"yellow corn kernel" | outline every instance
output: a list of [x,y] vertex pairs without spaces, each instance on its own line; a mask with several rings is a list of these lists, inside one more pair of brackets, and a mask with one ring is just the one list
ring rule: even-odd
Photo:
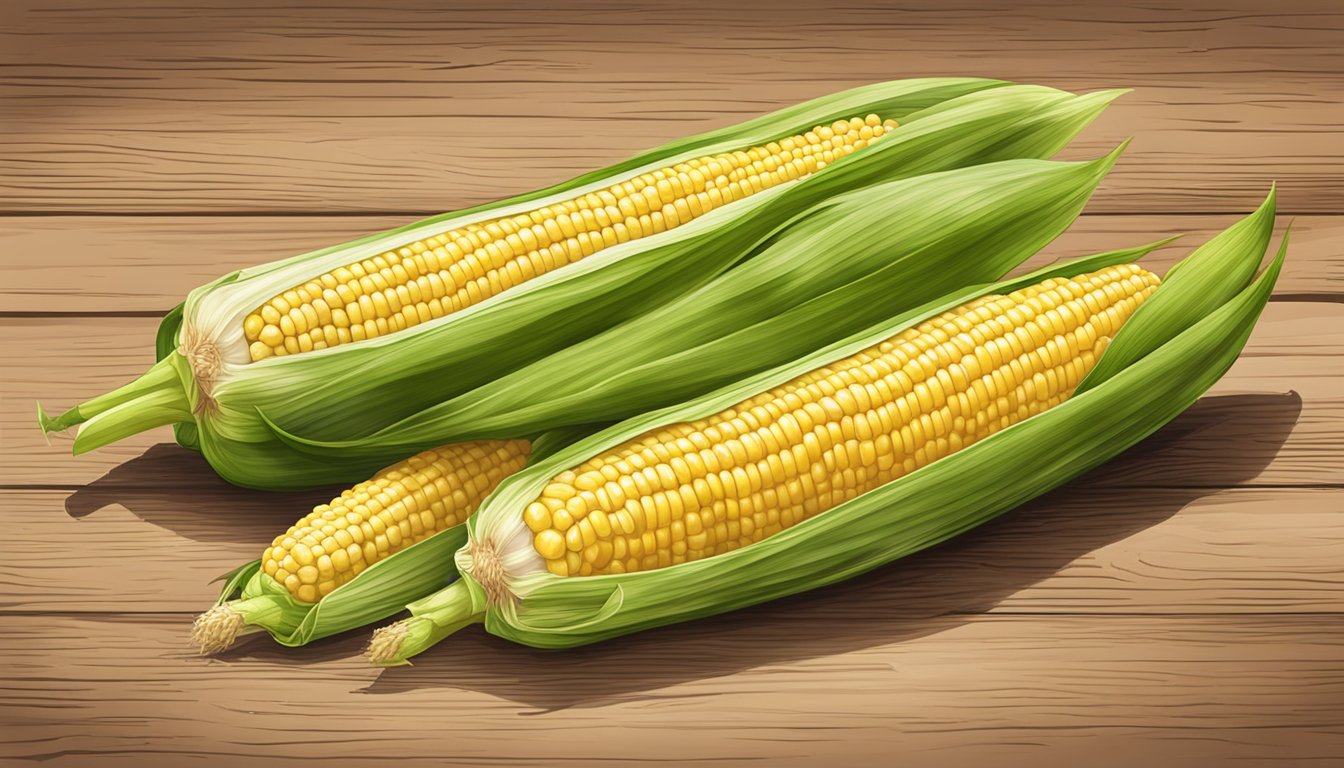
[[[527,440],[487,440],[447,445],[421,453],[385,469],[370,480],[317,507],[274,541],[263,555],[262,567],[300,601],[313,602],[354,578],[363,568],[466,520],[504,478],[526,467],[531,447]],[[548,529],[541,534],[559,535]]]
[[[869,114],[742,151],[693,159],[568,200],[505,219],[477,223],[429,237],[331,271],[273,298],[243,319],[243,329],[251,360],[306,352],[393,333],[482,302],[522,282],[616,244],[677,227],[726,204],[818,170],[839,157],[866,146],[896,125]],[[807,161],[794,159],[806,150]]]
[[[545,485],[539,501],[564,498],[566,512],[580,523],[567,532],[531,505],[524,516],[550,572],[565,576],[632,572],[713,556],[752,543],[878,487],[1067,399],[1123,323],[1156,288],[1159,278],[1136,265],[1122,265],[1069,279],[1052,279],[1005,296],[986,296],[937,316],[840,361],[812,371],[707,418],[663,427],[613,448]],[[815,144],[839,134],[837,128],[822,127],[804,139]],[[874,115],[862,127],[882,127]]]

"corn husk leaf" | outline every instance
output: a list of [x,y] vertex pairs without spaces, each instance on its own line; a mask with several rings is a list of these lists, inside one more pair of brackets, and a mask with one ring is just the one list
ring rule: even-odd
[[[894,318],[888,325],[900,328],[984,294],[1008,292],[1053,276],[1085,273],[1113,265],[1133,262],[1176,238],[1171,238],[1151,244],[1099,254],[1047,267],[1012,280],[992,285],[984,284],[964,288]],[[413,614],[426,620],[412,623],[407,630],[410,634],[402,641],[408,651],[402,658],[413,654],[411,648],[422,649],[473,620],[461,618],[464,610],[470,615],[478,614],[485,604],[472,602],[481,599],[480,594],[461,587],[442,591],[409,605]],[[571,462],[599,451],[617,439],[609,434],[597,435],[562,452],[546,464],[547,470],[538,470],[539,476],[549,477]],[[708,413],[768,386],[778,377],[777,372],[768,372],[732,387],[700,405],[697,410]],[[792,370],[822,363],[866,346],[873,333],[884,334],[885,329],[859,335],[863,341],[847,340],[834,347],[809,356],[797,364],[788,367]],[[628,436],[666,421],[669,413],[681,411],[678,406],[632,420],[620,434]]]
[[[155,347],[156,363],[162,361],[177,350],[185,303],[180,303],[165,315],[157,330]],[[173,425],[175,440],[184,447],[194,450],[200,451],[199,437],[195,421],[177,421]]]
[[[452,315],[377,339],[248,364],[222,363],[219,375],[203,389],[181,351],[170,353],[139,381],[41,422],[48,431],[84,423],[73,447],[81,453],[162,423],[195,423],[196,435],[181,429],[178,435],[199,446],[216,471],[233,483],[258,488],[294,488],[355,480],[400,457],[399,447],[383,455],[315,456],[291,449],[266,423],[318,442],[361,438],[699,288],[743,262],[781,225],[835,194],[918,174],[1016,157],[1049,157],[1093,119],[1119,92],[1075,96],[1048,88],[981,81],[941,80],[885,83],[821,99],[749,123],[648,153],[617,167],[623,173],[690,154],[743,145],[789,133],[843,113],[882,110],[902,120],[903,127],[877,143],[799,181],[752,196],[667,232],[613,247]],[[229,315],[243,313],[324,265],[341,264],[422,231],[436,231],[541,203],[551,198],[528,196],[436,218],[400,230],[229,275],[190,294],[176,340],[242,338]],[[776,296],[780,309],[814,298],[806,285],[800,291]],[[569,195],[597,182],[590,175],[550,193]],[[608,365],[611,358],[601,355],[589,364]],[[551,428],[539,421],[532,432]]]
[[[393,448],[406,454],[444,441],[524,434],[535,424],[582,423],[605,417],[626,417],[706,392],[865,329],[899,309],[924,303],[968,284],[997,280],[1068,228],[1123,149],[1087,163],[1011,160],[900,180],[833,197],[771,236],[745,263],[702,288],[614,328],[361,439],[333,443],[309,440],[275,429],[298,450],[345,460],[368,451],[377,456]],[[595,367],[584,362],[605,356],[621,364]],[[815,255],[844,248],[844,258],[819,260]],[[789,301],[810,293],[812,297],[790,306]]]
[[1163,281],[1162,290],[1143,303],[1122,327],[1103,356],[1075,390],[1075,396],[1101,384],[1189,325],[1230,300],[1244,289],[1255,273],[1259,261],[1247,258],[1247,254],[1263,254],[1268,246],[1273,232],[1276,207],[1276,190],[1272,187],[1267,197],[1256,211],[1211,239],[1169,270]]
[[[1226,372],[1239,354],[1273,288],[1286,253],[1286,237],[1275,259],[1258,278],[1200,317],[1168,315],[1184,328],[1154,325],[1132,343],[1135,360],[1103,382],[1049,410],[756,544],[702,560],[635,574],[564,578],[540,572],[510,578],[507,586],[516,599],[489,604],[474,577],[470,546],[456,555],[464,577],[451,587],[410,606],[415,617],[390,628],[391,645],[376,636],[373,657],[379,663],[400,663],[464,624],[484,620],[487,632],[536,647],[568,647],[747,606],[843,580],[966,531],[1111,459],[1181,413]],[[636,435],[665,424],[705,417],[764,389],[863,348],[924,318],[988,292],[1006,292],[1055,274],[1071,275],[1099,268],[1104,259],[1090,259],[957,297],[917,313],[909,313],[867,334],[694,401],[629,420],[582,441],[504,482],[469,523],[472,540],[503,534],[552,476]],[[1225,256],[1243,275],[1264,257],[1256,243],[1243,240],[1235,255]],[[1209,268],[1194,261],[1180,269]]]

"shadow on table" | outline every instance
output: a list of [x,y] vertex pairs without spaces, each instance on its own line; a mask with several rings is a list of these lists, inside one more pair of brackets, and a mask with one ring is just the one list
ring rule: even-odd
[[145,521],[195,541],[242,542],[271,540],[277,532],[311,510],[314,505],[328,501],[341,490],[336,488],[281,493],[250,490],[231,485],[217,476],[199,454],[173,444],[160,444],[152,447],[143,454],[116,467],[100,478],[74,492],[65,500],[65,510],[71,517],[82,518],[106,506],[121,505]]
[[[1291,432],[1301,412],[1301,397],[1293,393],[1208,397],[1145,442],[1101,468],[966,535],[844,583],[740,611],[567,651],[545,651],[518,646],[471,627],[414,660],[414,666],[385,670],[364,692],[383,695],[425,688],[470,688],[547,711],[575,707],[597,707],[616,701],[657,697],[654,691],[689,680],[738,674],[753,670],[764,679],[771,665],[904,641],[958,627],[1011,596],[1055,574],[1081,556],[1166,520],[1195,499],[1255,478],[1269,465]],[[1197,483],[1186,473],[1179,488],[1168,477],[1181,468],[1175,458],[1197,449],[1203,457]],[[356,642],[338,637],[329,648],[313,647],[299,651],[321,657]],[[1247,440],[1249,423],[1255,423],[1256,440]]]

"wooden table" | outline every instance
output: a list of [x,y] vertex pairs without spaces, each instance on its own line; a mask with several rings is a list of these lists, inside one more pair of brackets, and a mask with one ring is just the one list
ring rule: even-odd
[[[947,0],[923,9],[777,2],[757,8],[598,0],[573,11],[483,3],[450,11],[425,3],[289,2],[6,2],[0,14],[0,360],[0,497],[6,526],[0,547],[0,759],[65,765],[330,764],[596,765],[644,762],[921,765],[1324,765],[1344,760],[1344,378],[1344,9],[1336,2],[1162,2],[1124,10],[1056,0],[992,4]],[[1076,226],[1040,260],[1188,232],[1191,237],[1153,259],[1162,267],[1254,206],[1277,180],[1282,227],[1295,218],[1290,263],[1243,357],[1208,398],[1128,456],[982,530],[848,584],[731,615],[562,654],[520,649],[471,629],[405,668],[378,672],[359,659],[364,630],[290,652],[258,638],[217,659],[198,658],[185,640],[192,615],[212,601],[210,578],[245,560],[324,493],[271,496],[228,488],[163,430],[75,459],[66,437],[46,446],[34,424],[34,400],[60,408],[126,380],[149,364],[159,315],[191,287],[225,271],[555,181],[656,144],[822,93],[881,78],[974,73],[1076,90],[1133,86],[1065,155],[1092,158],[1130,135],[1138,138]]]

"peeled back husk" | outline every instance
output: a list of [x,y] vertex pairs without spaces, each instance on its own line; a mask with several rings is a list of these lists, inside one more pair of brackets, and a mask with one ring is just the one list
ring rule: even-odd
[[[750,261],[775,236],[832,196],[901,178],[1009,158],[1049,157],[1089,123],[1118,92],[1077,96],[1046,88],[961,79],[888,82],[826,97],[737,126],[673,144],[614,167],[538,193],[429,220],[389,233],[226,276],[189,294],[176,329],[170,325],[159,334],[177,345],[140,380],[41,423],[48,431],[83,424],[73,447],[79,454],[159,424],[180,424],[178,436],[199,447],[216,471],[235,484],[274,490],[353,481],[406,454],[400,445],[334,458],[296,451],[283,432],[314,441],[337,442],[363,438],[695,290]],[[877,110],[900,119],[901,127],[877,143],[804,178],[751,196],[666,232],[621,244],[526,282],[474,306],[399,332],[323,350],[246,363],[209,351],[236,349],[243,317],[269,297],[310,276],[428,233],[525,210],[688,157],[766,141],[838,116]],[[817,297],[815,286],[796,282],[771,296],[781,310]],[[621,362],[601,352],[582,359],[585,365],[606,367]],[[846,244],[837,242],[833,250],[814,255],[817,260],[839,262]],[[658,398],[659,382],[649,382],[646,393],[663,405],[677,397]],[[538,418],[525,431],[534,434],[554,426]]]

